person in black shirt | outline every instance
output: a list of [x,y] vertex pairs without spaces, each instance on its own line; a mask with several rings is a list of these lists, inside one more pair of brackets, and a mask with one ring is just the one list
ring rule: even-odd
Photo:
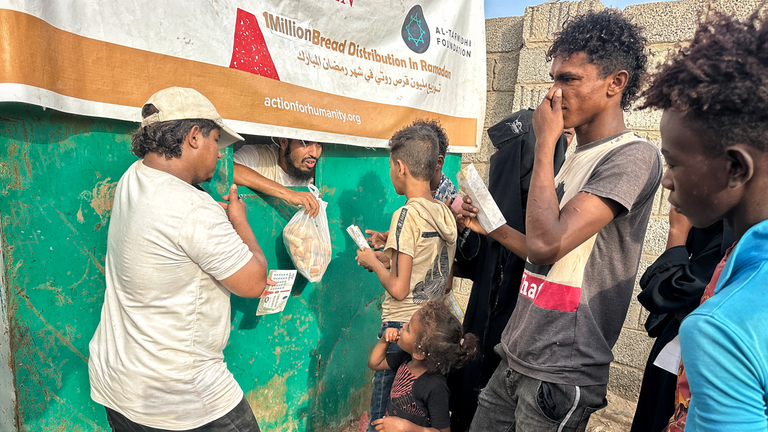
[[[462,326],[447,303],[444,296],[427,301],[400,330],[393,328],[387,329],[369,356],[368,367],[374,370],[394,369],[397,373],[391,391],[386,416],[373,422],[375,430],[386,432],[391,430],[410,431],[438,430],[442,432],[450,431],[450,418],[448,405],[449,391],[444,375],[454,368],[459,368],[476,353],[476,337],[471,334],[463,334]],[[395,353],[387,353],[387,349],[393,341],[403,350]]]
[[644,324],[649,336],[656,338],[646,366],[636,411],[630,432],[660,432],[666,429],[674,410],[677,375],[653,365],[662,349],[677,337],[682,318],[698,306],[702,295],[714,272],[716,267],[735,240],[734,234],[724,221],[719,221],[708,227],[700,229],[691,226],[687,219],[670,208],[670,228],[666,250],[645,272],[640,281],[642,291],[638,296],[638,301],[651,313]]

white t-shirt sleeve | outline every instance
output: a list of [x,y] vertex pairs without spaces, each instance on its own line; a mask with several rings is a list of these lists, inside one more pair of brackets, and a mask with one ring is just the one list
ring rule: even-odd
[[233,154],[233,162],[249,167],[255,171],[257,167],[260,158],[259,153],[254,145],[244,145]]
[[178,244],[191,259],[200,266],[202,270],[219,280],[225,279],[231,276],[247,264],[253,255],[247,246],[237,234],[220,205],[214,202],[204,202],[194,206],[186,216],[179,231]]

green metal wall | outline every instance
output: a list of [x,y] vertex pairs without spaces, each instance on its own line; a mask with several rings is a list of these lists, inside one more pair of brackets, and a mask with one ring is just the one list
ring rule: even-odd
[[[25,104],[0,103],[0,214],[8,305],[3,305],[10,321],[12,362],[17,399],[18,423],[21,431],[109,431],[103,408],[90,400],[87,371],[88,343],[98,323],[103,296],[107,228],[115,185],[124,171],[137,159],[130,154],[130,134],[138,124],[70,115]],[[356,266],[355,245],[343,229],[352,224],[386,231],[392,212],[405,201],[391,188],[387,151],[326,144],[316,177],[327,203],[334,257],[321,283],[312,284],[300,277],[284,313],[256,317],[258,300],[232,297],[232,331],[224,359],[242,387],[264,431],[326,431],[357,430],[361,414],[368,409],[371,373],[365,365],[379,325],[383,290],[374,276]],[[247,202],[250,222],[271,268],[293,268],[279,234],[296,209],[270,197],[263,199],[246,188],[240,188]],[[231,180],[231,150],[227,150],[209,190],[218,198]],[[448,155],[444,170],[453,177],[461,165],[459,155]]]

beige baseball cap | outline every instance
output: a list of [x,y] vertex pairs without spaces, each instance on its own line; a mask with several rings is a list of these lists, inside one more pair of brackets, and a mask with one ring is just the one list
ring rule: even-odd
[[226,125],[211,102],[199,92],[191,88],[171,87],[159,91],[152,95],[145,104],[153,104],[159,112],[150,115],[142,120],[142,127],[165,121],[192,119],[207,119],[216,123],[221,129],[221,134],[218,145],[220,149],[226,147],[238,141],[244,141],[244,138]]

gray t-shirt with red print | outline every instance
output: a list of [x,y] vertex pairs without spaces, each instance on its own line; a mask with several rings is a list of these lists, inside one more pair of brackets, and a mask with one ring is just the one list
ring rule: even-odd
[[511,368],[525,375],[548,382],[583,386],[608,384],[609,364],[613,359],[612,348],[619,336],[631,299],[647,225],[662,173],[661,156],[655,146],[627,131],[579,147],[565,162],[554,181],[561,208],[581,191],[615,201],[623,207],[619,215],[596,234],[552,265],[538,266],[528,262],[520,286],[517,305],[502,335],[502,343]]

